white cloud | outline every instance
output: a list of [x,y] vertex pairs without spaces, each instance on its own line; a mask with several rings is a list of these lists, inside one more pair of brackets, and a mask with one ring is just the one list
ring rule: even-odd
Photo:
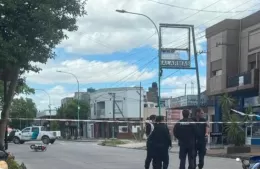
[[[201,32],[201,28],[204,28],[214,24],[226,18],[240,18],[250,13],[251,12],[231,13],[216,13],[199,12],[174,8],[168,6],[162,5],[146,0],[108,0],[89,0],[87,6],[88,15],[78,20],[79,30],[76,32],[68,33],[69,38],[68,40],[64,40],[60,47],[64,47],[67,51],[71,52],[89,54],[111,53],[115,51],[127,51],[142,44],[144,45],[148,44],[157,46],[157,35],[154,36],[147,40],[147,38],[155,33],[154,27],[145,17],[128,14],[123,14],[115,12],[116,9],[123,9],[134,12],[145,14],[151,18],[158,25],[161,23],[170,23],[193,24],[200,27],[196,27],[196,33]],[[194,1],[184,0],[182,1],[174,1],[174,5],[198,9],[212,10],[216,11],[241,10],[247,9],[251,6],[250,10],[256,9],[257,0],[253,0],[245,3],[244,0],[238,0],[231,3],[227,0],[221,0],[217,4],[215,0],[198,0]],[[176,46],[185,44],[183,33],[176,31],[165,34],[164,42],[166,43],[173,42]],[[161,0],[160,2],[173,4],[172,0]],[[206,41],[204,37],[197,40],[197,44],[202,41]],[[201,34],[197,35],[199,38]]]
[[[175,76],[167,78],[162,81],[162,88],[167,87],[171,88],[173,89],[168,91],[170,92],[162,92],[162,94],[161,95],[165,97],[174,97],[183,96],[185,93],[185,83],[186,85],[186,94],[197,94],[197,80],[196,75],[181,75],[179,76]],[[206,78],[205,76],[201,76],[200,79],[201,92],[204,92],[202,91],[206,90]]]
[[25,74],[27,81],[40,84],[53,84],[62,83],[71,84],[75,84],[75,79],[73,76],[63,73],[56,72],[57,70],[69,72],[75,74],[79,80],[80,84],[95,83],[102,83],[115,82],[125,78],[124,81],[135,81],[146,80],[152,78],[156,75],[156,71],[149,71],[145,69],[139,70],[138,65],[132,65],[128,63],[120,61],[103,62],[99,61],[90,61],[82,59],[77,59],[73,60],[67,60],[57,64],[50,62],[45,65],[37,65],[43,69],[39,73],[31,72]]
[[[57,85],[57,86],[45,91],[50,95],[50,99],[51,107],[52,109],[56,109],[56,108],[60,107],[61,101],[61,99],[66,97],[70,97],[74,96],[74,93],[73,93],[66,91],[64,87],[62,86]],[[20,95],[16,96],[16,98],[19,97],[29,98],[33,99],[33,100],[36,104],[38,110],[45,110],[49,109],[48,107],[49,103],[49,99],[48,95],[44,92],[36,90],[34,95]]]

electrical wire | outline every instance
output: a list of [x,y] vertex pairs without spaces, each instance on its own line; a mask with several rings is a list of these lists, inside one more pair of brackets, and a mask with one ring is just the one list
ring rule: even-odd
[[[206,24],[218,18],[223,15],[225,14],[223,14],[218,16],[217,16],[212,19],[209,20],[199,25],[194,27],[195,29],[205,25]],[[245,4],[250,2],[251,1],[253,0],[247,0],[241,4],[230,9],[229,11],[231,11],[241,6],[245,5]],[[174,42],[179,43],[179,42],[184,40],[184,41],[186,40],[182,38],[182,39],[176,42],[175,40],[171,42],[170,42],[166,45],[170,45]],[[199,34],[204,33],[206,29],[204,29],[204,30],[196,34],[196,36]],[[185,35],[186,34],[182,34],[182,35],[177,37],[176,39],[179,39]],[[244,12],[239,12],[241,13],[234,15],[236,16]],[[246,9],[249,9],[251,8],[251,6],[248,8]]]
[[249,11],[253,11],[252,10],[248,10],[234,11],[223,11],[209,10],[199,9],[184,7],[171,4],[161,2],[153,0],[146,0],[149,1],[159,4],[172,7],[175,8],[177,8],[186,10],[197,11],[202,12],[217,13],[226,13],[224,14],[229,13],[237,13]]

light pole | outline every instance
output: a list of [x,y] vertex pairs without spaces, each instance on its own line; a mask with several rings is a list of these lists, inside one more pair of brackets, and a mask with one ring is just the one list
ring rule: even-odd
[[79,100],[79,81],[76,75],[72,73],[63,71],[56,70],[58,71],[56,72],[70,74],[71,75],[76,79],[78,87],[77,103],[77,115],[78,119],[77,126],[78,138],[80,134],[79,119],[79,113],[80,109]]
[[161,115],[161,103],[160,105],[161,101],[161,78],[162,72],[160,63],[161,59],[160,52],[160,36],[159,31],[156,25],[152,19],[146,15],[139,13],[131,12],[123,10],[116,10],[116,12],[122,13],[126,13],[136,15],[142,16],[148,19],[154,26],[156,30],[158,37],[158,61],[159,59],[158,64],[159,69],[158,72],[158,101],[159,115]]
[[49,106],[49,112],[50,118],[51,120],[51,101],[49,93],[45,90],[43,89],[33,89],[36,90],[41,91],[45,93],[48,97],[49,99],[49,103],[48,108]]
[[[44,89],[34,89],[35,90],[41,91],[44,92],[48,97],[49,98],[49,105],[48,105],[48,108],[49,108],[49,115],[50,115],[50,117],[49,117],[51,119],[51,99],[50,99],[50,96],[49,93],[45,90]],[[49,126],[49,130],[51,130],[51,121],[50,124],[49,124],[50,126]],[[40,122],[40,123],[42,123]],[[41,125],[41,124],[40,125]]]

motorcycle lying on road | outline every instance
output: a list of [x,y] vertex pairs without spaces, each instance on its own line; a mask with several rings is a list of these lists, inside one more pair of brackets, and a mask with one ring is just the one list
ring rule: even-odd
[[241,162],[242,164],[242,168],[245,169],[260,169],[260,156],[253,156],[248,159],[242,158],[236,158],[237,163],[238,162]]
[[47,147],[46,146],[41,144],[37,145],[38,144],[33,144],[29,146],[31,147],[30,148],[33,150],[38,151],[46,151],[47,149]]

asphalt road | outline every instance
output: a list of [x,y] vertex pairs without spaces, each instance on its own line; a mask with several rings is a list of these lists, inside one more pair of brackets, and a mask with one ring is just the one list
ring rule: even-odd
[[[79,169],[142,169],[144,165],[144,160],[147,153],[143,150],[139,150],[120,148],[106,147],[100,146],[95,143],[85,143],[63,142],[59,141],[54,144],[49,146],[47,152],[35,152],[31,151],[29,147],[30,143],[26,143],[22,145],[9,144],[9,151],[13,153],[18,161],[25,163],[28,169],[70,169],[74,168]],[[205,168],[216,169],[237,169],[241,168],[241,165],[233,159],[206,157],[205,162]],[[178,154],[170,154],[170,164],[169,169],[177,169],[179,164]]]

